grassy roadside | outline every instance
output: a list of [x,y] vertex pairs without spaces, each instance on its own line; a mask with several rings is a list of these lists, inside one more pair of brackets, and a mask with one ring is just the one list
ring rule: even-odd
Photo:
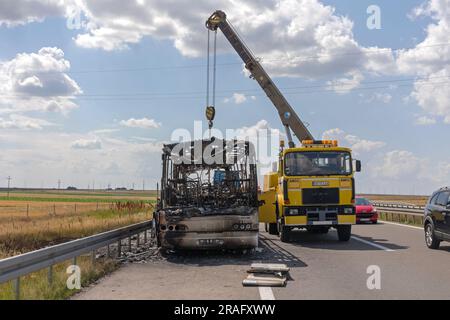
[[[48,281],[48,269],[44,269],[30,274],[21,278],[20,283],[20,300],[60,300],[68,298],[80,291],[76,289],[69,289],[66,284],[71,273],[67,273],[67,268],[73,263],[70,261],[66,261],[53,267],[53,281],[51,286]],[[81,272],[81,286],[85,287],[107,274],[115,270],[119,265],[112,260],[104,259],[98,259],[93,265],[89,256],[82,256],[76,260]],[[15,294],[13,282],[0,284],[0,300],[15,300]]]
[[420,227],[424,227],[423,226],[422,218],[417,216],[418,217],[412,217],[414,216],[398,213],[392,213],[380,212],[379,210],[378,214],[379,216],[379,220],[384,221],[391,222],[408,225]]

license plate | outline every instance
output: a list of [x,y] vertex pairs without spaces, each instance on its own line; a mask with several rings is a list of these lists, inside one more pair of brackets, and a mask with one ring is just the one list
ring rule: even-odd
[[223,240],[219,239],[199,239],[198,242],[199,245],[202,246],[210,246],[223,245]]
[[367,222],[365,221],[370,221],[370,219],[368,218],[361,218],[360,221]]
[[328,221],[313,221],[313,223],[312,221],[313,225],[332,225],[332,222]]

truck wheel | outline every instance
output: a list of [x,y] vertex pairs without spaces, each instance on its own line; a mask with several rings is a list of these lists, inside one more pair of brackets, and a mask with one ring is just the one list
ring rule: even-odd
[[284,225],[283,223],[279,223],[278,226],[279,226],[279,230],[278,230],[280,241],[286,243],[290,241],[290,228],[285,226]]
[[278,230],[277,223],[269,223],[268,231],[270,235],[278,235]]
[[340,225],[342,226],[337,226],[337,230],[338,236],[339,241],[349,241],[351,236],[351,225]]

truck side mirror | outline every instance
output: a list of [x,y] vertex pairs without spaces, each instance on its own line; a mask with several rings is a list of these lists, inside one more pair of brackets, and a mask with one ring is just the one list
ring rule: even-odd
[[355,163],[355,168],[356,166],[355,171],[357,172],[361,172],[361,162],[360,160],[356,160]]

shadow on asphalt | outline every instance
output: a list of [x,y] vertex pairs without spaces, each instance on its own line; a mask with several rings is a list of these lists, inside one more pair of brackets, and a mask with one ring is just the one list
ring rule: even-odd
[[291,268],[296,267],[306,267],[307,265],[300,259],[278,244],[279,240],[277,239],[270,239],[260,234],[259,242],[259,246],[256,250],[242,251],[185,251],[175,251],[162,253],[168,262],[190,265],[201,266],[234,265],[249,265],[253,263],[282,263]]
[[[302,230],[295,230],[291,232],[290,240],[290,244],[313,249],[324,250],[349,251],[382,251],[381,249],[353,239],[347,242],[339,242],[337,236],[337,232],[333,230],[326,234],[315,234]],[[407,246],[403,246],[388,242],[388,239],[381,239],[364,236],[356,235],[356,237],[369,242],[380,245],[392,250],[404,250],[409,248]]]

